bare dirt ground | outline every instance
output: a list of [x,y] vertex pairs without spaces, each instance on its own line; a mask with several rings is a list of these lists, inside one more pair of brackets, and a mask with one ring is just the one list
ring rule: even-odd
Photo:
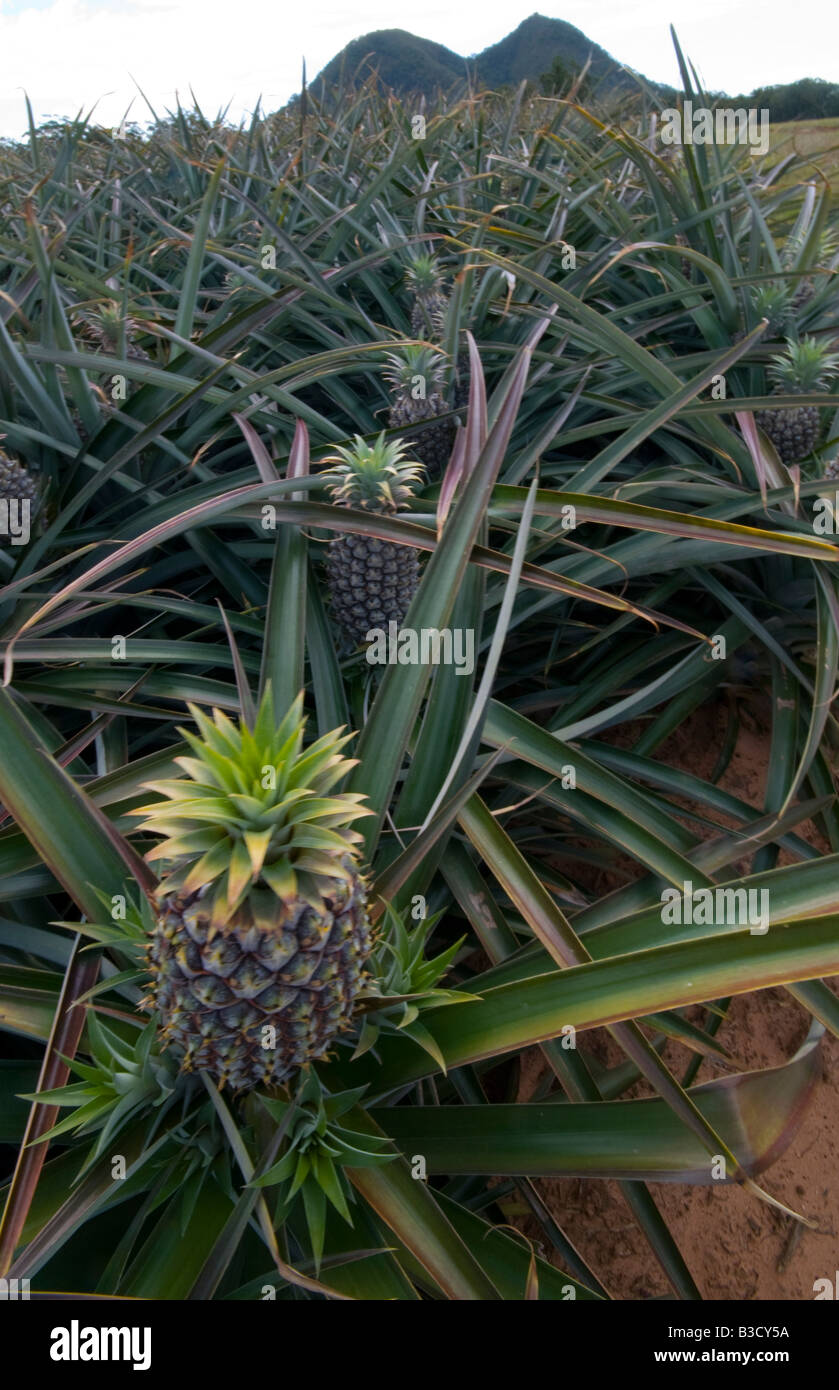
[[[839,1262],[839,1040],[827,1034],[821,1043],[822,1077],[791,1145],[760,1177],[761,1185],[772,1195],[818,1224],[813,1232],[735,1185],[692,1186],[666,1183],[649,1184],[652,1193],[705,1300],[813,1299],[815,1279],[837,1277]],[[613,1298],[633,1300],[673,1294],[614,1182],[545,1179],[538,1184],[543,1200]],[[716,1038],[749,1070],[781,1064],[792,1056],[807,1034],[810,1018],[786,990],[774,989],[736,997]],[[757,699],[744,720],[732,761],[718,785],[761,810],[769,749],[767,708]],[[656,760],[710,778],[726,729],[725,704],[708,704],[655,752]],[[537,1048],[524,1059],[519,1098],[531,1095],[545,1064]],[[604,1061],[616,1062],[620,1055],[608,1034],[591,1032],[585,1039]],[[684,1048],[668,1042],[665,1056],[678,1075],[690,1057]],[[828,848],[814,825],[805,823],[797,832],[824,851]],[[702,1082],[724,1073],[717,1063],[704,1060],[696,1081]],[[624,726],[612,739],[623,746],[634,743],[633,730]],[[537,1242],[538,1226],[528,1219],[516,1223]],[[616,885],[602,875],[589,886],[603,891]],[[628,1095],[650,1094],[644,1082]]]

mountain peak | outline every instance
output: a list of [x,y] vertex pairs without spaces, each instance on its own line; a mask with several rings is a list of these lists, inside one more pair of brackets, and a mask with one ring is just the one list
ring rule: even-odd
[[372,31],[351,42],[325,66],[312,85],[365,79],[374,71],[386,85],[404,93],[418,91],[432,96],[438,89],[449,90],[464,82],[468,72],[485,86],[496,87],[525,80],[537,80],[558,57],[571,68],[580,68],[591,58],[590,78],[619,86],[627,80],[612,57],[571,24],[533,12],[502,40],[467,59],[445,46],[396,28]]

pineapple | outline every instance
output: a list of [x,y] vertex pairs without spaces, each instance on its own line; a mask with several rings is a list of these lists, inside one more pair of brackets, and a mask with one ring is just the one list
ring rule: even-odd
[[[787,352],[774,356],[769,372],[774,394],[804,394],[820,391],[835,374],[839,365],[839,355],[830,353],[812,337],[804,337],[799,344],[787,338]],[[807,457],[818,442],[820,427],[819,410],[814,405],[763,410],[756,415],[757,424],[771,439],[784,463],[796,463]]]
[[839,455],[836,455],[827,465],[824,471],[824,478],[832,480],[839,479]]
[[[136,323],[129,317],[123,317],[121,306],[115,300],[105,300],[97,310],[79,314],[83,335],[91,345],[109,355],[116,356],[124,355],[129,361],[150,361],[149,355],[133,341],[137,328]],[[101,375],[99,385],[108,393],[114,385],[113,368]]]
[[38,486],[36,481],[26,468],[16,460],[12,460],[0,447],[0,499],[9,500],[28,501],[34,506],[38,498]]
[[786,335],[794,321],[794,307],[791,292],[788,285],[772,282],[761,286],[754,292],[753,303],[755,314],[755,324],[763,318],[768,320],[767,337],[776,339]]
[[[839,250],[839,240],[833,228],[827,228],[820,235],[815,260],[811,268],[817,271],[826,267],[835,259]],[[816,291],[813,279],[810,275],[799,276],[794,281],[794,290],[792,296],[792,307],[796,314],[810,303]],[[792,270],[802,248],[802,238],[800,233],[783,252],[782,263],[785,269]]]
[[81,316],[89,338],[111,356],[122,351],[123,335],[125,356],[130,360],[149,361],[149,355],[133,341],[138,327],[131,317],[123,317],[121,306],[115,300],[107,300],[95,311]]
[[[455,424],[449,413],[449,406],[445,398],[442,377],[443,358],[435,349],[424,347],[406,347],[398,354],[389,354],[386,375],[394,402],[389,413],[388,421],[390,428],[402,431],[416,457],[426,468],[431,477],[439,477],[444,471],[450,458],[454,442]],[[418,430],[409,428],[419,424]],[[425,423],[438,420],[437,424]]]
[[[415,549],[369,536],[346,533],[330,541],[327,569],[333,612],[346,637],[354,644],[363,643],[372,629],[386,629],[389,621],[402,622],[416,590],[419,577],[419,562]],[[405,445],[400,441],[386,442],[384,433],[370,446],[357,435],[353,447],[339,449],[336,472],[341,479],[330,488],[335,505],[358,508],[391,516],[407,505],[422,474],[421,466],[405,458]]]
[[194,756],[176,759],[186,776],[148,785],[163,798],[132,813],[146,817],[139,828],[165,837],[147,856],[166,865],[158,892],[159,911],[147,954],[152,986],[147,1006],[156,1009],[164,1045],[171,1047],[183,1071],[204,1071],[236,1091],[281,1082],[304,1064],[322,1056],[338,1033],[347,1029],[372,945],[363,878],[357,864],[360,836],[350,824],[367,813],[362,795],[329,792],[354,764],[339,751],[351,736],[331,731],[304,750],[301,694],[277,727],[269,689],[250,729],[243,720],[238,727],[219,709],[210,718],[189,706],[201,737],[182,729]]
[[414,299],[411,316],[411,330],[414,337],[437,339],[442,335],[448,301],[448,297],[443,288],[438,262],[433,255],[424,254],[414,257],[405,273],[405,278]]

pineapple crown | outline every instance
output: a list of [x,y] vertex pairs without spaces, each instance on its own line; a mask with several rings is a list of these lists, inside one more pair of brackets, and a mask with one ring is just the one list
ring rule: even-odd
[[124,328],[126,340],[130,342],[137,330],[137,324],[129,317],[124,316],[122,306],[115,300],[104,300],[96,309],[79,315],[90,337],[110,351],[119,347],[122,332]]
[[413,256],[405,272],[405,280],[410,290],[417,296],[431,293],[440,288],[441,280],[441,274],[437,258],[430,254],[424,253]]
[[409,504],[414,488],[423,476],[423,466],[406,458],[406,445],[399,439],[388,442],[383,431],[372,445],[367,443],[357,434],[351,447],[338,447],[337,454],[324,461],[337,464],[334,470],[340,479],[330,485],[330,495],[335,504],[350,507],[357,507],[364,510],[394,512]]
[[835,376],[839,367],[839,354],[830,352],[827,345],[820,343],[812,336],[804,336],[800,342],[787,338],[787,349],[785,353],[773,355],[768,374],[774,387],[786,388],[795,393],[805,393],[819,389]]
[[396,353],[388,354],[384,376],[390,387],[401,394],[410,393],[413,389],[416,377],[421,377],[426,384],[425,389],[426,396],[441,388],[445,357],[439,350],[431,346],[406,346]]
[[759,286],[753,293],[752,304],[758,319],[764,317],[769,321],[770,329],[776,329],[791,312],[793,295],[791,288],[785,284],[775,282]]
[[[826,227],[819,235],[814,263],[817,266],[822,266],[836,255],[839,250],[839,237],[833,227]],[[805,229],[798,229],[788,240],[782,251],[781,258],[782,264],[787,268],[794,266],[804,248],[805,240]]]
[[210,719],[193,705],[188,706],[201,737],[184,728],[181,732],[195,755],[176,758],[186,777],[145,784],[164,798],[132,813],[146,817],[139,829],[165,837],[147,856],[149,861],[167,860],[172,866],[161,882],[161,894],[205,892],[204,902],[213,926],[223,927],[249,898],[257,911],[266,893],[287,901],[299,896],[321,911],[325,889],[336,895],[336,879],[347,885],[362,837],[349,827],[354,820],[370,813],[360,793],[327,794],[356,763],[340,753],[352,735],[334,729],[304,749],[303,695],[298,696],[277,726],[269,687],[250,728],[243,719],[237,726],[218,708]]

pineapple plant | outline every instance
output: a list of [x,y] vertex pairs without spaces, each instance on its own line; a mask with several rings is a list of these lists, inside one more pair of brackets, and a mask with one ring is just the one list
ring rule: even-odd
[[411,317],[411,332],[416,337],[438,339],[442,333],[448,301],[448,297],[443,287],[439,265],[434,255],[422,254],[414,257],[406,270],[405,279],[413,298]]
[[[806,394],[823,390],[839,368],[839,354],[832,353],[812,337],[804,337],[799,343],[787,338],[787,352],[774,355],[768,373],[775,395]],[[813,405],[762,410],[756,415],[757,423],[771,439],[784,463],[796,463],[807,457],[818,442],[820,427],[819,409]]]
[[133,813],[145,817],[139,829],[164,837],[146,857],[166,865],[158,890],[159,912],[147,955],[152,982],[148,1003],[157,1013],[164,1044],[172,1048],[184,1071],[208,1071],[217,1082],[238,1092],[262,1084],[278,1084],[310,1060],[322,1057],[337,1034],[347,1029],[372,942],[365,902],[365,882],[358,865],[359,833],[350,827],[367,813],[362,793],[336,793],[332,790],[354,764],[340,752],[351,736],[333,730],[305,748],[301,694],[277,725],[269,686],[251,728],[243,720],[238,727],[219,709],[210,717],[190,706],[200,737],[181,729],[194,755],[176,759],[185,776],[146,785],[162,797]]
[[443,358],[436,350],[428,347],[407,347],[397,354],[390,354],[385,374],[393,399],[388,418],[390,428],[399,430],[410,444],[412,451],[433,478],[442,475],[448,463],[454,442],[455,425],[449,414],[450,408],[445,398],[442,374]]
[[[364,642],[372,629],[386,629],[389,621],[401,622],[407,612],[419,581],[419,562],[415,549],[366,535],[348,533],[338,536],[329,543],[327,570],[333,613],[345,636],[355,645]],[[383,432],[373,444],[368,444],[358,435],[351,447],[339,448],[337,456],[326,461],[336,463],[336,480],[329,489],[334,505],[355,508],[390,516],[408,505],[422,474],[422,466],[406,457],[406,446],[401,440],[387,442]]]

